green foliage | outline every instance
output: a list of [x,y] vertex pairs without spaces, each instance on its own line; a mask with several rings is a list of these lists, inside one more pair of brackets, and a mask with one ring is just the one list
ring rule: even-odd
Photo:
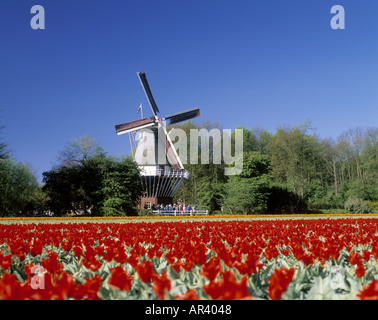
[[138,211],[138,216],[152,216],[154,215],[153,210],[149,209],[143,209]]
[[211,213],[217,210],[221,209],[220,203],[222,202],[222,198],[224,195],[223,184],[215,184],[208,181],[204,181],[201,185],[197,200],[198,208],[203,208],[207,209]]
[[[185,168],[189,173],[189,179],[179,189],[173,201],[188,203],[213,212],[222,208],[225,213],[242,213],[269,212],[274,213],[303,212],[309,209],[318,210],[341,209],[348,200],[359,199],[373,203],[378,202],[378,129],[349,129],[336,139],[321,139],[314,133],[309,121],[295,127],[281,126],[272,134],[262,129],[250,130],[244,127],[237,127],[243,130],[243,171],[237,176],[225,176],[225,163],[212,163],[215,158],[213,148],[215,144],[214,139],[210,138],[208,147],[210,164],[201,164],[201,157],[205,152],[203,141],[199,139],[198,164],[190,163],[190,159],[182,158]],[[30,192],[23,189],[27,196],[23,196],[10,204],[1,204],[16,207],[6,210],[14,212],[51,209],[57,214],[78,209],[91,210],[93,215],[104,215],[137,214],[135,209],[141,189],[137,167],[131,160],[109,158],[94,138],[87,135],[69,142],[59,154],[58,162],[52,170],[44,173],[45,186],[41,189],[37,186]],[[194,122],[188,121],[174,127],[182,129],[189,135],[191,129],[221,129],[219,124],[207,121],[198,127]],[[4,143],[0,143],[0,159],[10,159]],[[7,185],[8,177],[1,177],[3,185]],[[231,142],[235,141],[235,130],[231,134]],[[188,138],[187,155],[190,155],[190,143]],[[9,190],[16,190],[18,186],[13,186]],[[372,210],[376,210],[375,205],[370,205]],[[23,171],[19,167],[17,172]]]
[[372,212],[378,212],[378,201],[368,201],[368,204]]
[[268,157],[257,152],[245,152],[243,156],[243,169],[239,176],[231,176],[224,186],[224,194],[222,203],[224,208],[224,212],[233,214],[238,213],[250,214],[262,212],[267,209],[267,202],[269,195],[268,187],[271,180],[270,169],[270,163]]
[[[0,139],[0,160],[3,159],[9,159],[10,157],[10,153],[7,149],[8,146],[7,145],[4,141],[3,143]],[[4,126],[0,126],[0,133],[1,135],[1,131],[5,128]]]
[[63,150],[59,151],[58,156],[58,164],[62,166],[70,166],[82,164],[87,160],[96,157],[106,155],[103,149],[94,138],[88,135],[84,135],[78,139],[74,139],[67,144]]
[[137,215],[136,208],[139,198],[142,193],[142,188],[139,176],[139,172],[136,165],[129,156],[118,161],[112,158],[107,158],[107,167],[101,172],[102,176],[102,187],[100,192],[103,197],[101,204],[101,210],[105,216],[109,216],[120,215],[124,213],[128,215]]
[[17,163],[12,159],[0,159],[0,216],[12,216],[19,215],[27,209],[28,204],[34,193],[39,188],[35,177],[27,166],[21,163]]
[[91,210],[91,215],[103,215],[107,216],[124,215],[136,215],[135,209],[141,192],[139,173],[136,165],[130,157],[119,159],[111,157],[97,156],[83,161],[81,165],[69,166],[70,167],[63,166],[51,171],[43,173],[45,186],[43,188],[49,197],[49,207],[57,214],[63,214],[71,210],[77,210],[81,209],[87,211]]
[[370,213],[371,211],[371,209],[368,202],[358,198],[354,198],[346,201],[344,207],[347,210],[352,213]]
[[[244,168],[238,179],[224,175],[225,164],[217,165],[185,164],[185,168],[190,172],[190,180],[183,184],[175,197],[175,201],[183,201],[202,205],[211,210],[217,210],[222,204],[226,212],[233,212],[240,211],[243,203],[247,203],[244,207],[254,207],[259,210],[264,207],[259,201],[255,205],[249,200],[243,199],[232,201],[238,198],[237,193],[246,192],[254,195],[260,192],[256,182],[248,183],[240,179],[252,179],[267,174],[260,168],[265,168],[271,175],[270,180],[274,186],[279,185],[283,190],[275,188],[263,193],[273,194],[269,199],[270,207],[275,213],[291,212],[310,209],[319,210],[343,208],[346,200],[353,198],[359,198],[372,201],[378,201],[378,129],[363,130],[358,128],[347,131],[334,141],[332,139],[322,140],[315,134],[310,122],[308,121],[296,127],[280,126],[273,135],[262,129],[249,130],[244,127],[237,127],[243,131]],[[198,128],[193,122],[186,122],[181,127],[189,133],[189,129]],[[228,203],[240,207],[228,209],[225,200],[228,196]],[[266,156],[254,162],[249,161],[247,154],[253,158]],[[210,129],[215,126],[208,122],[203,127]],[[233,142],[235,135],[232,131],[231,138]],[[278,203],[282,206],[280,210]]]
[[38,186],[29,197],[26,203],[25,210],[29,215],[33,213],[43,214],[45,212],[49,211],[49,205],[48,207],[49,198],[45,192],[43,192],[42,187]]

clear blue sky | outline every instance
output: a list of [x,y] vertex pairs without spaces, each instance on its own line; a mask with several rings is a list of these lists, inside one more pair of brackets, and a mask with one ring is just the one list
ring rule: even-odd
[[[115,135],[114,125],[138,119],[137,108],[142,101],[145,116],[150,116],[151,112],[136,73],[145,70],[161,116],[198,106],[203,114],[199,121],[219,122],[224,128],[233,129],[237,126],[244,126],[249,129],[260,127],[274,133],[277,126],[284,124],[296,126],[310,119],[320,137],[337,137],[347,129],[360,126],[377,127],[378,116],[378,0],[332,0],[226,0],[113,0],[109,1],[85,0],[1,0],[0,15],[0,123],[6,126],[0,138],[7,143],[17,161],[30,163],[39,176],[49,169],[66,143],[85,134],[95,137],[109,154],[118,156],[130,152],[128,136]],[[34,30],[30,27],[31,7],[36,4],[44,6],[46,15],[46,30]],[[346,13],[345,30],[334,30],[330,27],[331,7],[337,4],[343,5]]]

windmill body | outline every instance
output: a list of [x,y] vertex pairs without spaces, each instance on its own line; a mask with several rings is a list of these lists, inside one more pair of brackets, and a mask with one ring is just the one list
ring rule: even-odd
[[[189,173],[185,170],[166,129],[166,125],[170,125],[191,119],[201,115],[199,109],[195,108],[169,115],[164,118],[158,117],[159,110],[153,97],[145,73],[139,72],[137,73],[151,108],[153,116],[121,124],[114,126],[118,135],[129,133],[130,137],[130,142],[133,149],[133,142],[135,142],[135,151],[133,153],[134,159],[140,169],[140,177],[144,189],[144,193],[139,202],[139,209],[154,207],[152,205],[165,205],[172,204],[173,197],[183,182],[189,178]],[[136,133],[139,137],[135,140]]]

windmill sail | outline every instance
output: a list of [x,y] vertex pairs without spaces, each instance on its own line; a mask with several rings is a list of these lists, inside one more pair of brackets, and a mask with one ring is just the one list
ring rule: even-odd
[[175,170],[181,170],[185,169],[180,159],[174,146],[172,141],[169,136],[164,125],[159,129],[163,130],[163,134],[159,134],[159,143],[163,146],[165,146],[165,153],[169,163],[170,163]]
[[199,108],[194,108],[185,111],[169,115],[164,118],[166,119],[164,120],[169,121],[168,125],[184,121],[197,117],[201,115]]
[[155,125],[155,118],[153,117],[148,117],[150,118],[146,118],[129,122],[117,125],[115,125],[115,130],[118,135],[142,129],[142,128],[146,128],[151,127]]
[[148,100],[152,110],[153,114],[156,116],[158,112],[160,112],[153,97],[151,90],[148,83],[147,78],[144,72],[137,72],[138,76],[143,87]]

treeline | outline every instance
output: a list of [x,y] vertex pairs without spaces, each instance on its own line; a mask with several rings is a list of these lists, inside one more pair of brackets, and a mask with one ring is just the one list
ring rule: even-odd
[[59,152],[56,163],[51,170],[43,173],[43,186],[39,185],[30,168],[26,165],[14,161],[9,152],[5,153],[5,143],[2,149],[0,164],[0,216],[24,216],[45,215],[50,212],[56,215],[64,215],[70,212],[98,216],[137,215],[136,207],[142,191],[138,167],[130,156],[119,159],[112,156],[108,156],[92,137],[84,136],[79,139],[75,139],[66,145],[64,149]]
[[[189,181],[183,185],[177,194],[175,200],[194,204],[208,208],[213,211],[220,210],[224,213],[300,213],[331,209],[342,209],[354,212],[363,212],[378,211],[378,128],[367,129],[359,128],[349,129],[336,139],[321,139],[311,127],[311,123],[307,122],[296,127],[280,126],[274,134],[262,129],[248,129],[240,127],[243,131],[243,172],[238,176],[224,176],[224,164],[214,165],[188,164],[184,166],[190,173]],[[189,133],[190,129],[210,128],[219,127],[208,122],[198,127],[192,122],[188,122],[179,127]],[[201,151],[201,139],[199,145]]]
[[[185,169],[190,173],[189,180],[184,183],[175,195],[174,202],[189,204],[215,212],[220,211],[226,214],[285,213],[302,213],[340,209],[355,212],[365,212],[378,211],[378,128],[363,129],[359,128],[349,129],[336,139],[321,139],[312,128],[309,122],[296,127],[280,126],[273,134],[263,129],[252,129],[240,128],[243,132],[243,170],[239,175],[225,176],[225,163],[215,164],[211,162],[214,157],[211,138],[209,152],[210,160],[209,164],[200,164],[201,152],[204,146],[202,140],[198,140],[198,164],[191,164],[190,159],[186,159]],[[43,185],[39,185],[30,165],[15,162],[4,141],[0,145],[0,216],[30,215],[50,211],[57,215],[62,215],[71,211],[100,216],[107,215],[135,215],[138,200],[142,192],[138,167],[130,156],[119,159],[107,155],[103,149],[92,137],[85,136],[70,142],[58,153],[57,160],[51,170],[43,173]],[[222,129],[220,125],[206,122],[199,126],[188,120],[179,127],[189,134],[190,129]],[[230,134],[234,137],[235,131]]]

